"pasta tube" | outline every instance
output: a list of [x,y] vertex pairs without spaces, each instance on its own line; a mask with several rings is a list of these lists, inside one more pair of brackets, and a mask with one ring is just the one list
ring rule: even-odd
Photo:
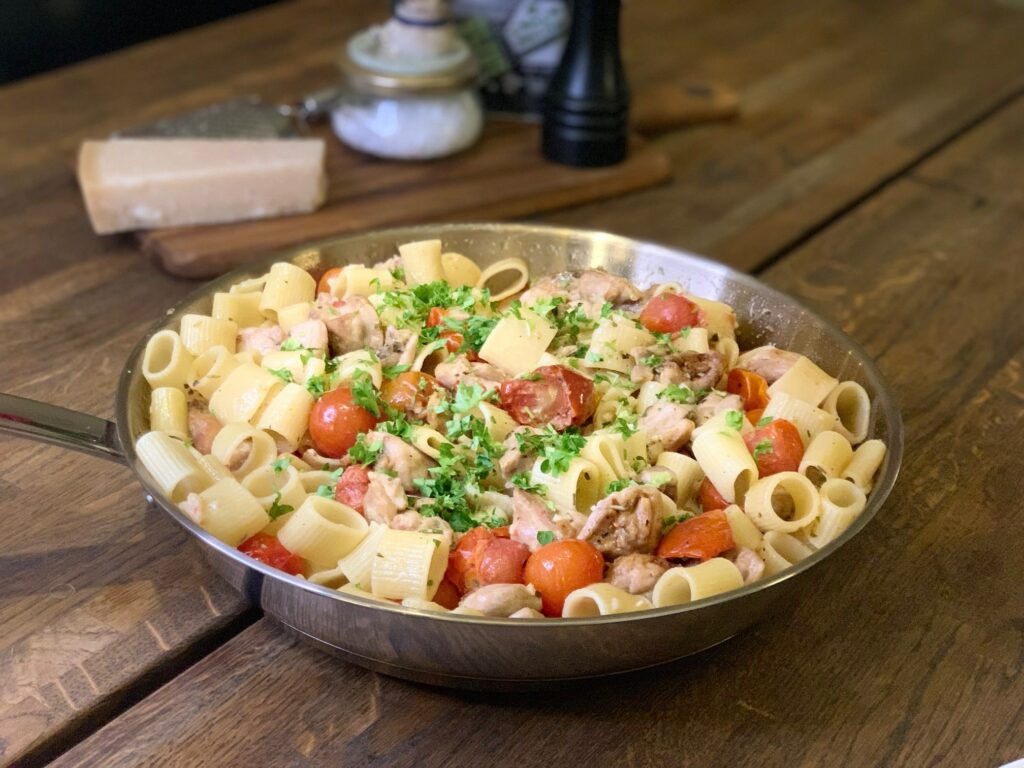
[[601,616],[649,609],[653,607],[650,601],[639,595],[634,595],[608,583],[599,582],[573,591],[565,598],[562,617],[569,618]]
[[234,368],[219,387],[215,390],[210,398],[209,405],[210,412],[223,423],[234,422],[246,422],[254,419],[266,401],[284,386],[284,382],[276,376],[251,363],[243,363]]
[[214,294],[211,313],[212,317],[217,320],[233,322],[239,328],[255,327],[261,325],[265,319],[259,308],[261,297],[261,291],[241,293],[229,293],[219,292]]
[[185,394],[182,389],[173,387],[161,387],[153,389],[151,395],[149,413],[149,423],[152,430],[161,431],[181,440],[185,440],[189,438],[188,419],[188,408]]
[[704,431],[693,440],[692,449],[695,457],[706,476],[722,497],[730,503],[737,502],[742,503],[745,496],[758,476],[756,463],[739,434],[732,430]]
[[853,444],[861,443],[867,436],[870,417],[870,399],[864,387],[854,381],[840,382],[828,395],[821,408],[835,417],[836,422],[833,429],[844,436]]
[[739,506],[734,504],[727,507],[724,511],[731,530],[734,542],[737,548],[747,548],[755,551],[760,547],[763,536],[761,532],[751,519]]
[[852,458],[853,450],[848,440],[842,435],[837,432],[828,430],[820,433],[810,443],[800,463],[798,471],[809,479],[815,486],[819,487],[828,480],[839,477]]
[[190,493],[200,491],[210,485],[210,478],[183,443],[162,432],[150,431],[139,438],[135,444],[136,453],[161,492],[174,502],[180,502]]
[[224,381],[229,373],[240,364],[231,351],[221,346],[215,346],[208,349],[193,361],[188,374],[188,386],[208,401],[214,392]]
[[821,548],[842,534],[849,526],[865,509],[867,500],[864,491],[847,480],[836,478],[825,483],[820,490],[821,500],[821,510],[819,518],[809,530],[807,538],[814,547]]
[[354,549],[367,533],[368,523],[359,513],[347,506],[331,499],[314,495],[308,497],[278,532],[278,539],[289,551],[309,561],[313,572],[335,567],[339,560]]
[[256,424],[257,428],[265,430],[288,446],[288,450],[294,450],[307,428],[310,413],[315,403],[314,399],[304,386],[294,383],[289,383],[272,398],[260,415]]
[[853,456],[843,471],[842,476],[856,485],[867,494],[873,486],[873,479],[883,461],[886,451],[886,446],[883,441],[875,439],[866,441],[854,451]]
[[777,380],[768,387],[769,395],[773,398],[779,394],[785,394],[814,406],[818,406],[837,385],[837,380],[827,373],[805,356],[800,356],[794,364]]
[[461,254],[453,252],[441,254],[441,262],[446,282],[453,286],[476,286],[482,274],[480,267],[470,259]]
[[369,524],[368,533],[356,547],[338,561],[338,567],[350,583],[362,589],[370,590],[373,565],[380,547],[381,540],[388,527],[375,522]]
[[142,365],[142,373],[151,387],[185,387],[194,357],[185,347],[179,334],[170,330],[162,330],[153,335],[148,341],[145,348]]
[[771,576],[790,567],[814,553],[812,549],[795,537],[782,531],[774,530],[766,533],[758,552],[765,564],[765,576]]
[[262,529],[269,521],[269,516],[253,495],[232,478],[218,481],[199,494],[201,501],[198,524],[205,530],[230,546],[235,547]]
[[661,607],[684,604],[742,587],[743,579],[739,570],[732,562],[724,558],[716,557],[694,566],[671,568],[663,573],[654,586],[652,596],[654,607]]
[[404,244],[398,247],[405,275],[405,281],[412,286],[444,280],[444,272],[441,259],[442,246],[440,240],[429,240]]
[[811,524],[818,515],[819,503],[818,492],[810,481],[799,473],[790,471],[777,473],[759,480],[751,486],[743,506],[745,511],[761,531],[771,531],[794,532]]
[[265,432],[256,429],[246,422],[227,423],[215,436],[211,448],[211,453],[228,468],[232,470],[235,477],[241,479],[257,468],[269,464],[277,456],[277,449],[273,439]]
[[556,334],[556,329],[546,320],[526,309],[521,309],[521,318],[510,315],[501,318],[490,333],[479,351],[480,358],[502,370],[517,375],[529,372],[536,368],[541,357]]
[[529,266],[525,260],[517,257],[511,257],[496,261],[483,270],[477,283],[477,287],[490,292],[491,300],[495,302],[501,301],[522,291],[529,281]]
[[316,281],[307,271],[288,262],[278,262],[272,266],[262,293],[258,309],[267,318],[276,322],[278,310],[300,302],[311,302],[315,299]]
[[776,419],[785,419],[793,423],[797,428],[806,449],[814,438],[823,431],[832,429],[835,423],[835,416],[802,400],[783,392],[778,392],[772,395],[768,405],[764,411],[764,416]]
[[677,505],[681,507],[694,498],[698,488],[705,476],[704,472],[696,460],[686,455],[674,452],[663,452],[656,458],[656,466],[663,467],[671,471],[674,477],[676,489],[675,497]]
[[541,469],[542,461],[535,462],[531,474],[531,483],[545,486],[547,490],[547,497],[559,510],[570,510],[575,509],[583,513],[588,513],[593,505],[602,498],[604,488],[601,484],[599,470],[594,464],[580,457],[575,457],[569,463],[567,470],[559,475],[548,474]]
[[372,593],[377,596],[392,599],[413,598],[423,600],[432,600],[444,575],[448,563],[449,545],[443,536],[423,532],[386,529],[380,541],[376,557],[373,562],[371,577]]

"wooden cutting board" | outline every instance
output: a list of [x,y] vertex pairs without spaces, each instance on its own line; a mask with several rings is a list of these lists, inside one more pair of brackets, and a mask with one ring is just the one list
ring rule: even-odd
[[597,169],[575,169],[548,162],[541,155],[539,125],[509,121],[489,121],[480,142],[464,153],[441,160],[411,163],[377,160],[343,146],[324,125],[313,130],[327,138],[327,169],[329,185],[325,206],[310,214],[227,224],[160,229],[138,233],[142,248],[170,273],[187,277],[208,277],[220,274],[266,251],[352,232],[397,225],[463,220],[490,220],[520,217],[620,194],[663,182],[671,175],[668,157],[636,136],[627,160],[619,165]]

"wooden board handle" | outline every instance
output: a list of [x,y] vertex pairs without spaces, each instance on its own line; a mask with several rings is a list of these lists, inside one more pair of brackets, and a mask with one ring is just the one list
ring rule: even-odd
[[729,87],[711,82],[694,81],[683,83],[665,83],[643,87],[635,92],[631,109],[631,120],[634,129],[644,135],[655,135],[683,126],[708,122],[714,122],[732,119],[739,114],[739,98],[737,93]]

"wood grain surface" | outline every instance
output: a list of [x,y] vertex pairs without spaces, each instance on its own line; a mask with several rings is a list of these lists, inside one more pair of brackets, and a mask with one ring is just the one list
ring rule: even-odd
[[[266,727],[311,725],[279,747],[409,765],[419,744],[451,755],[451,723],[468,717],[460,733],[479,757],[492,741],[511,754],[559,748],[563,731],[576,732],[575,750],[642,762],[648,753],[680,761],[696,749],[737,750],[780,763],[784,744],[807,745],[795,758],[810,763],[830,749],[868,763],[924,755],[986,755],[985,766],[1020,751],[1021,733],[1007,730],[1007,707],[1019,706],[1020,625],[998,625],[999,607],[1015,607],[998,588],[1022,564],[994,537],[999,516],[1017,513],[1021,472],[1004,469],[1019,451],[1020,369],[1010,362],[1021,341],[1010,298],[1020,206],[1020,121],[1007,122],[1001,110],[1024,82],[1024,12],[1008,5],[961,0],[745,2],[742,9],[708,0],[651,2],[625,8],[625,48],[633,83],[676,80],[681,72],[730,84],[740,93],[744,116],[734,123],[665,134],[655,143],[673,159],[674,181],[661,188],[548,216],[547,221],[593,227],[704,250],[751,269],[838,218],[838,224],[772,272],[772,278],[848,324],[901,387],[915,446],[904,474],[926,479],[898,487],[892,524],[882,519],[822,571],[822,583],[790,616],[680,667],[667,689],[659,672],[596,696],[579,693],[541,700],[482,701],[391,682],[320,657],[259,624],[168,688],[143,721],[135,709],[106,734],[140,756],[154,754],[154,728],[173,738],[164,710],[183,718],[176,733],[200,733],[200,708],[172,707],[172,697],[202,675],[216,675],[224,702],[217,729],[232,756],[244,748],[227,722],[231,710],[248,700]],[[109,417],[120,364],[146,326],[195,286],[162,273],[139,256],[130,237],[93,237],[65,163],[81,139],[253,91],[273,100],[322,86],[333,77],[331,59],[341,38],[380,15],[379,3],[297,0],[0,88],[0,389]],[[0,576],[0,764],[38,765],[146,694],[251,620],[242,603],[208,571],[170,520],[151,514],[126,468],[0,437],[0,513],[5,523]],[[301,690],[315,683],[353,706],[315,730],[317,697],[273,700],[275,679]],[[986,123],[965,144],[918,169],[913,165],[978,121],[1006,126],[1000,139]],[[347,722],[374,711],[371,733],[345,748]],[[910,167],[913,173],[846,219],[844,212]],[[864,597],[853,604],[830,601],[841,587]],[[123,723],[150,726],[132,746]],[[889,568],[909,551],[918,568]],[[232,687],[266,678],[249,697]],[[73,759],[98,753],[93,739]],[[736,673],[734,658],[758,659]],[[656,700],[677,717],[656,715]],[[734,675],[720,692],[719,673]],[[555,728],[547,714],[565,715]]]
[[894,184],[765,273],[768,282],[800,297],[864,344],[902,400],[909,439],[901,482],[867,530],[818,568],[811,587],[772,620],[706,653],[662,669],[554,693],[519,695],[459,694],[407,684],[354,668],[297,644],[264,619],[55,762],[55,766],[303,764],[416,766],[549,764],[558,755],[586,765],[883,766],[997,766],[1024,752],[1024,660],[1021,525],[1024,386],[1023,246],[1018,236],[1022,197],[1013,180],[1024,174],[1024,99],[907,178]]

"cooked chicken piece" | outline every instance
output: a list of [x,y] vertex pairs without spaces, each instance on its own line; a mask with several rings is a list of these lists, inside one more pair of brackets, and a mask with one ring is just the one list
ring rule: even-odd
[[524,306],[529,306],[542,299],[560,298],[570,301],[570,291],[575,281],[574,275],[568,271],[544,276],[536,280],[519,298]]
[[193,447],[204,455],[211,453],[213,440],[224,425],[204,408],[199,407],[193,404],[188,408],[188,428]]
[[500,475],[503,480],[508,481],[513,475],[530,471],[535,461],[534,457],[523,454],[519,449],[516,433],[529,433],[533,431],[525,426],[514,430],[506,437],[502,444],[503,452],[498,461],[498,467]]
[[310,447],[304,449],[301,454],[301,459],[307,464],[315,470],[327,469],[332,470],[336,469],[342,465],[342,460],[321,455],[314,448]]
[[655,368],[658,381],[663,383],[685,385],[696,391],[714,388],[724,372],[724,360],[719,353],[713,351],[707,353],[687,352],[670,355],[664,364]]
[[638,484],[643,485],[648,485],[656,488],[674,500],[676,499],[676,477],[674,472],[666,467],[656,465],[644,469],[639,472],[636,479]]
[[185,500],[179,504],[179,507],[185,515],[198,525],[202,525],[205,515],[204,499],[196,493],[189,493]]
[[310,319],[297,324],[290,330],[290,338],[297,340],[304,348],[322,351],[326,351],[328,344],[328,334],[326,325],[321,319]]
[[363,501],[364,515],[368,521],[389,525],[398,513],[408,508],[408,500],[399,478],[372,471],[368,473],[369,483]]
[[543,619],[544,615],[539,611],[533,608],[525,607],[509,615],[508,618],[523,619],[521,618],[539,619]]
[[657,490],[648,486],[631,486],[608,496],[594,505],[590,514],[579,533],[578,538],[589,541],[609,558],[635,553],[650,553],[655,547],[660,536],[662,512]]
[[362,349],[366,347],[379,348],[384,344],[384,334],[380,326],[379,318],[373,306],[362,296],[352,296],[344,300],[331,299],[328,295],[322,294],[318,298],[315,313],[326,324],[331,354],[338,355]]
[[439,517],[433,516],[425,516],[418,512],[414,510],[400,513],[391,519],[389,526],[394,529],[439,534],[446,542],[449,549],[453,546],[454,532],[449,523]]
[[491,584],[479,588],[463,597],[459,605],[477,610],[488,616],[497,617],[509,617],[513,614],[528,608],[538,612],[541,607],[541,599],[536,593],[526,586],[519,584]]
[[454,391],[461,384],[471,385],[477,384],[485,391],[494,390],[506,377],[499,369],[487,363],[479,362],[470,362],[466,356],[460,355],[450,361],[438,364],[435,369],[434,374],[439,383],[447,389]]
[[428,478],[428,468],[434,465],[433,461],[397,436],[384,432],[372,431],[366,434],[366,442],[370,445],[383,444],[383,451],[374,464],[375,471],[385,473],[392,472],[396,474],[403,488],[409,493],[417,490],[412,480]]
[[404,365],[411,366],[415,359],[417,350],[418,335],[410,329],[398,329],[388,325],[385,330],[383,345],[375,350],[383,366],[389,366]]
[[253,327],[241,329],[238,334],[236,352],[245,352],[250,351],[261,357],[276,350],[285,339],[285,335],[280,326],[275,325],[267,327]]
[[542,531],[551,531],[556,541],[575,537],[585,518],[575,511],[555,512],[548,508],[542,497],[516,488],[513,493],[513,521],[510,527],[510,539],[524,544],[533,552],[541,546],[536,535]]
[[690,418],[693,410],[690,406],[667,402],[656,402],[645,410],[639,421],[639,429],[646,431],[648,443],[648,457],[653,461],[664,451],[676,451],[688,441],[695,426]]
[[735,556],[734,563],[741,574],[746,585],[760,579],[764,572],[765,568],[765,563],[757,553],[748,548],[740,548]]
[[743,411],[744,405],[742,398],[738,395],[713,392],[707,395],[696,407],[696,425],[701,426],[717,414],[727,410],[734,410]]
[[770,384],[782,377],[802,355],[797,353],[785,350],[769,345],[765,345],[745,352],[739,356],[736,366],[760,375]]
[[648,554],[629,554],[615,559],[609,567],[605,581],[632,594],[642,594],[652,590],[655,584],[662,574],[670,567],[668,561],[656,556]]
[[402,267],[401,257],[398,254],[382,262],[379,262],[373,265],[373,269],[385,269],[392,272]]
[[443,406],[449,399],[447,391],[439,388],[434,391],[428,398],[424,408],[414,403],[407,411],[407,415],[413,419],[425,420],[428,425],[434,429],[444,433],[448,417],[443,412]]
[[590,269],[576,274],[565,272],[545,277],[538,280],[522,295],[521,300],[524,305],[529,306],[542,299],[562,298],[569,304],[583,304],[585,312],[590,316],[599,313],[602,305],[606,302],[617,305],[640,301],[642,294],[628,279],[612,274],[600,269]]

